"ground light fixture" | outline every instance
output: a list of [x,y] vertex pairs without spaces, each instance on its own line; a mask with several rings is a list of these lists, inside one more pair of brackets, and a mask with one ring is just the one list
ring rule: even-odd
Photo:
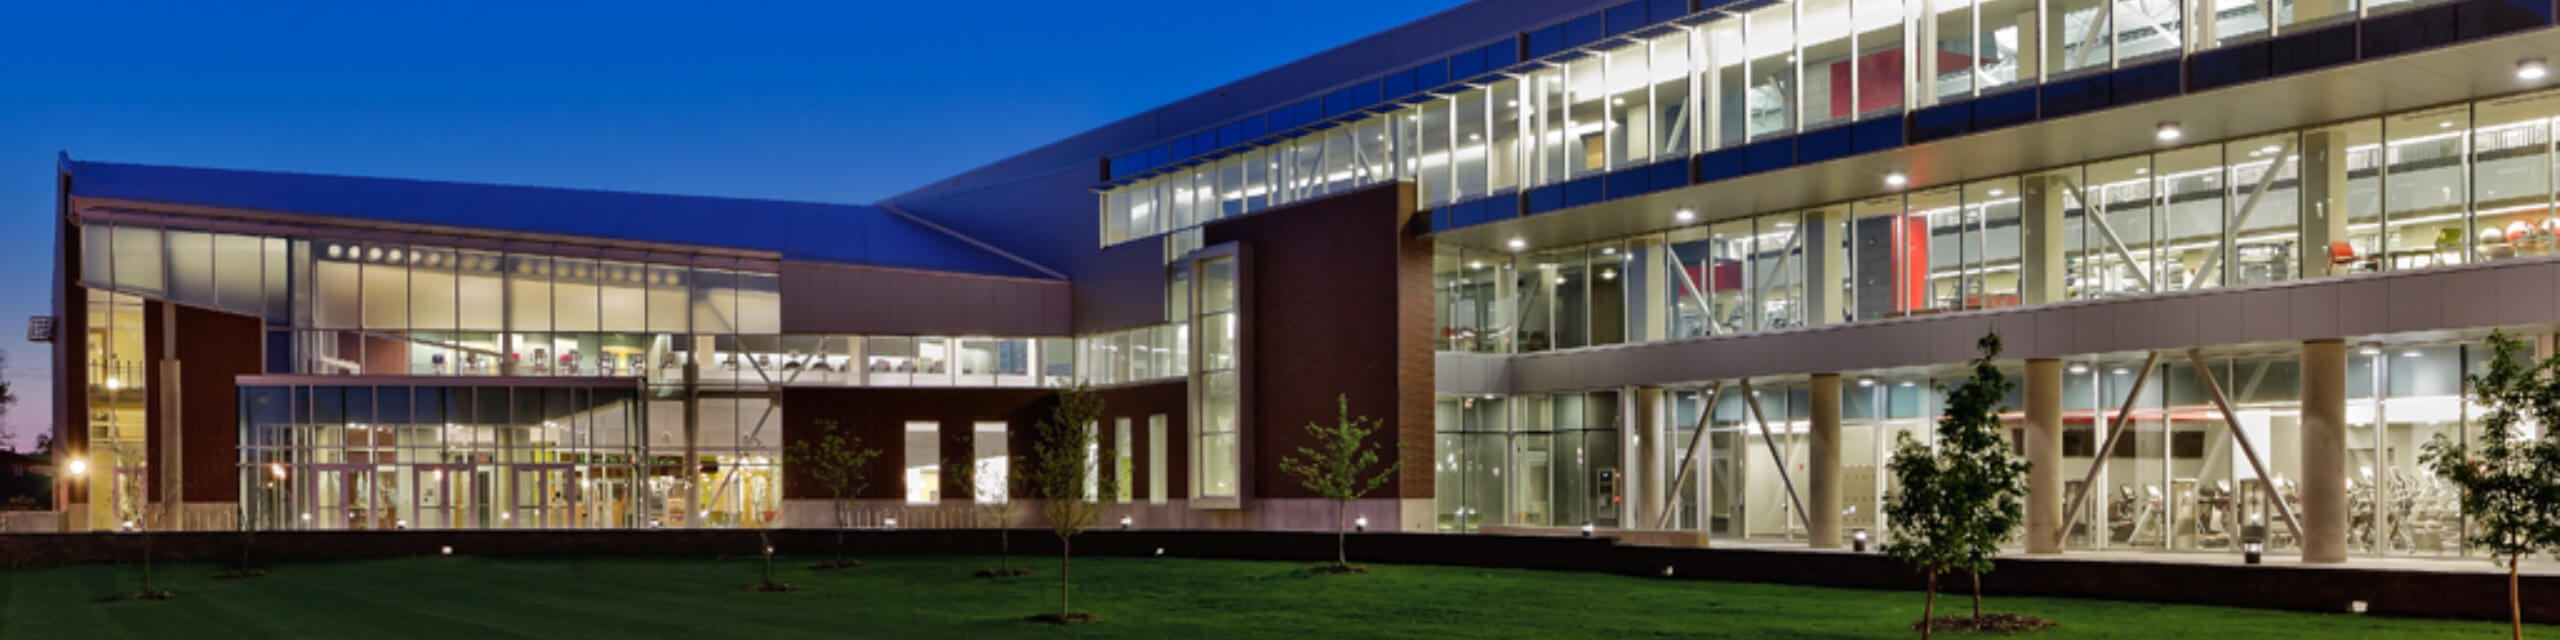
[[2266,528],[2262,520],[2257,516],[2252,516],[2250,523],[2241,529],[2241,540],[2244,553],[2244,563],[2250,565],[2258,565],[2262,563],[2264,544],[2266,537]]
[[1884,183],[1890,187],[1900,187],[1905,186],[1908,182],[1908,178],[1903,172],[1895,171],[1887,174],[1884,178]]
[[1581,535],[1586,538],[1594,537],[1595,533],[1595,526],[1590,522],[1587,521],[1580,526]]
[[1133,520],[1130,516],[1123,515],[1119,520],[1119,525],[1122,530],[1127,530],[1131,528]]
[[2162,121],[2155,127],[2155,138],[2161,142],[2173,142],[2183,137],[2183,131],[2181,125],[2175,121]]
[[1365,532],[1365,529],[1368,523],[1368,519],[1364,515],[1356,518],[1355,517],[1354,524],[1355,531]]
[[453,548],[449,545],[445,545],[440,548],[440,555],[449,556],[453,555]]
[[896,528],[898,523],[896,518],[884,518],[884,526],[887,528]]
[[2548,74],[2547,64],[2544,58],[2538,57],[2520,59],[2516,66],[2515,75],[2519,80],[2528,81],[2537,81],[2545,78]]
[[1666,565],[1661,570],[1661,575],[1666,578],[1671,577],[1675,574],[1674,566]]
[[1854,528],[1852,531],[1852,551],[1862,553],[1866,551],[1869,540],[1869,534],[1866,528]]

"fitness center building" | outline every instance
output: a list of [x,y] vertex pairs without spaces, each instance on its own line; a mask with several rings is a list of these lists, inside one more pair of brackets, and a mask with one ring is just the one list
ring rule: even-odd
[[1986,332],[2006,339],[2013,442],[2035,466],[2022,548],[2239,552],[2241,531],[2264,527],[2268,549],[2322,563],[2352,556],[2465,555],[2454,493],[2416,463],[2430,438],[2470,438],[2480,411],[2461,384],[2494,328],[2548,340],[2560,315],[2559,95],[2542,52],[2560,50],[2552,1],[1797,0],[1792,2],[1480,0],[864,207],[61,161],[57,362],[58,415],[65,527],[341,529],[827,526],[826,493],[783,463],[788,444],[841,424],[883,452],[856,517],[865,525],[977,527],[970,499],[1007,500],[941,477],[942,460],[966,460],[999,479],[1062,383],[1092,382],[1107,400],[1100,438],[1137,527],[1328,528],[1329,510],[1278,468],[1341,397],[1382,425],[1399,477],[1356,508],[1375,527],[1411,531],[1663,530],[1693,539],[1834,547],[1883,532],[1884,462],[1897,435],[1928,438],[1940,392]]

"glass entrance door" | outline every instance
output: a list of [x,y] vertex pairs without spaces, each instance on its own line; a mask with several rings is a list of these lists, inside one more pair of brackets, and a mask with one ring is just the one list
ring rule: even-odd
[[504,525],[513,528],[568,528],[574,525],[578,498],[573,466],[564,464],[552,465],[515,465],[510,467],[509,475],[511,506],[504,519],[512,521]]
[[482,527],[475,505],[477,470],[470,465],[420,465],[415,468],[416,477],[413,482],[416,494],[412,499],[418,510],[418,527],[434,529],[469,529]]
[[304,489],[315,508],[300,515],[306,526],[318,529],[349,530],[393,528],[397,516],[389,512],[390,502],[382,493],[382,479],[373,465],[312,465]]

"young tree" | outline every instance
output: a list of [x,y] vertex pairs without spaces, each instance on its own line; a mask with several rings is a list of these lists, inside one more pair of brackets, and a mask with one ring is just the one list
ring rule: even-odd
[[1338,397],[1338,419],[1334,426],[1310,422],[1305,428],[1318,447],[1299,447],[1296,456],[1284,456],[1280,464],[1283,470],[1300,478],[1302,486],[1335,504],[1337,532],[1337,557],[1335,563],[1324,569],[1338,574],[1359,571],[1347,562],[1347,510],[1350,505],[1392,478],[1401,462],[1390,462],[1372,474],[1369,469],[1380,461],[1377,452],[1366,439],[1381,427],[1382,421],[1364,416],[1356,417],[1349,414],[1346,394]]
[[1897,439],[1895,459],[1888,465],[1898,488],[1886,507],[1892,534],[1882,551],[1926,574],[1928,594],[1921,627],[1925,639],[1934,628],[1934,599],[1940,572],[1965,570],[1972,579],[1974,619],[1981,619],[1979,574],[1991,570],[2001,544],[2023,523],[2024,480],[2030,465],[2016,458],[2002,439],[2001,401],[2015,385],[1992,364],[2002,348],[1997,334],[1989,334],[1977,342],[1981,355],[1970,363],[1972,374],[1962,383],[1946,390],[1946,407],[1936,427],[1937,449],[1933,452],[1904,433]]
[[[2549,431],[2560,422],[2560,357],[2536,361],[2526,353],[2530,346],[2499,331],[2489,338],[2493,354],[2484,373],[2468,376],[2468,385],[2488,408],[2481,418],[2482,430],[2473,443],[2458,443],[2441,434],[2425,445],[2421,460],[2438,475],[2462,489],[2459,509],[2478,524],[2468,541],[2489,550],[2493,557],[2504,557],[2508,568],[2512,636],[2522,639],[2518,567],[2520,558],[2560,546],[2560,438]],[[2527,420],[2543,426],[2541,435],[2532,433]]]
[[1096,621],[1092,615],[1073,612],[1070,607],[1070,563],[1073,537],[1098,521],[1117,500],[1116,474],[1104,473],[1097,431],[1104,403],[1088,386],[1079,385],[1061,390],[1050,417],[1039,423],[1039,437],[1035,447],[1035,463],[1025,470],[1031,487],[1042,500],[1043,511],[1060,543],[1060,608],[1057,614],[1032,616],[1032,620],[1063,624]]
[[864,474],[865,466],[881,453],[878,449],[864,448],[859,437],[845,434],[837,420],[820,419],[814,422],[820,433],[818,439],[793,442],[788,451],[789,463],[800,468],[829,491],[836,519],[835,558],[832,562],[812,566],[819,569],[837,569],[861,565],[860,561],[847,561],[844,556],[844,532],[851,527],[854,502],[867,487],[868,479]]
[[[999,539],[1000,563],[999,569],[979,571],[976,576],[999,578],[1028,575],[1030,569],[1010,567],[1009,533],[1012,511],[1006,484],[1008,479],[1002,474],[989,474],[971,456],[963,455],[945,460],[943,474],[965,490],[973,503],[996,528]],[[963,437],[963,449],[973,451],[975,434]],[[998,462],[1008,468],[1012,466],[1008,457]]]

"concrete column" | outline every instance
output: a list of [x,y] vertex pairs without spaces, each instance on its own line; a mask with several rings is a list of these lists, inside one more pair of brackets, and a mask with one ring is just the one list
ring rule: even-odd
[[706,525],[702,514],[706,507],[698,503],[701,495],[700,437],[701,418],[699,370],[700,364],[695,357],[701,345],[697,344],[697,349],[688,351],[686,359],[682,366],[683,400],[682,406],[684,442],[682,468],[683,477],[682,490],[687,492],[682,502],[688,513],[679,514],[683,521],[697,527]]
[[1842,445],[1840,376],[1836,373],[1822,373],[1811,376],[1806,500],[1809,546],[1816,549],[1835,549],[1841,547],[1841,479]]
[[1665,395],[1660,387],[1639,387],[1634,390],[1635,419],[1630,422],[1638,462],[1629,466],[1637,475],[1632,485],[1635,489],[1632,498],[1636,503],[1632,511],[1638,519],[1625,528],[1641,529],[1654,527],[1661,517],[1669,471],[1666,467]]
[[2302,560],[2307,563],[2343,563],[2347,554],[2347,396],[2346,392],[2347,348],[2342,340],[2320,340],[2303,342],[2301,372],[2301,438],[2300,521],[2304,538],[2301,542]]
[[2303,248],[2299,253],[2299,276],[2305,278],[2330,276],[2333,269],[2330,248],[2333,242],[2348,241],[2347,142],[2344,132],[2332,130],[2303,133],[2299,163]]
[[2065,279],[2067,271],[2064,216],[2066,187],[2058,176],[2036,175],[2022,179],[2020,208],[2021,222],[2021,269],[2019,275],[2019,288],[2023,305],[2038,305],[2066,301]]
[[2063,430],[2061,411],[2062,406],[2063,367],[2059,359],[2027,359],[2025,374],[2025,427],[2022,442],[2030,468],[2025,508],[2026,530],[2023,535],[2028,553],[2049,554],[2061,553],[2063,535],[2060,531],[2065,493],[2061,441]]
[[1803,222],[1805,233],[1803,240],[1806,290],[1805,297],[1805,325],[1825,325],[1843,322],[1847,303],[1843,283],[1850,275],[1846,246],[1849,212],[1846,207],[1833,207],[1808,212]]
[[[159,373],[156,392],[160,418],[151,437],[160,449],[160,458],[149,462],[159,477],[159,521],[151,522],[149,509],[145,511],[144,526],[163,531],[184,530],[183,452],[181,362],[177,358],[179,325],[176,304],[163,303],[158,306],[162,313],[161,334],[163,359],[158,363]],[[99,470],[93,464],[92,473]]]

